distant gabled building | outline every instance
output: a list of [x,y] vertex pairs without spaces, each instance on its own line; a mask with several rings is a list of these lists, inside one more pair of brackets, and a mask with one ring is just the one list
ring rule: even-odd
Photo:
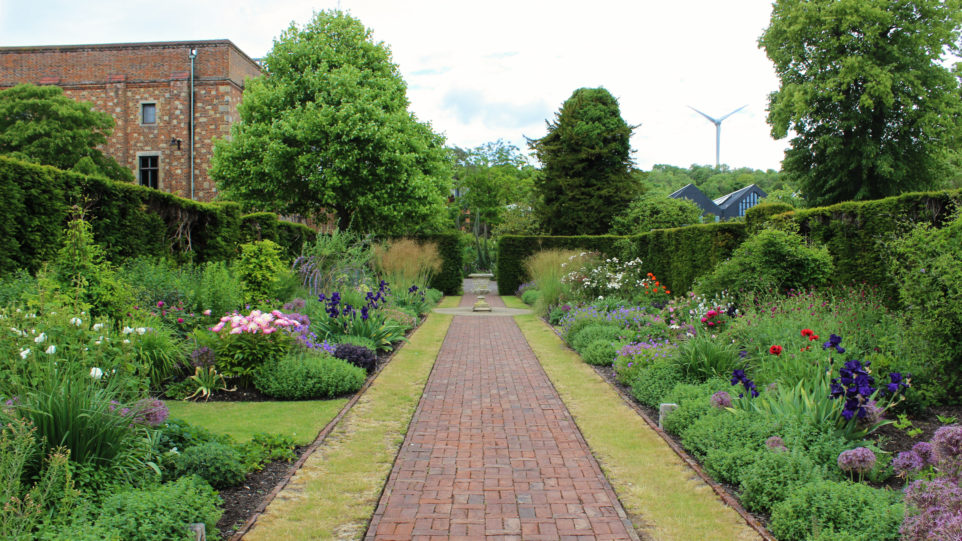
[[715,216],[715,221],[724,220],[744,216],[746,210],[758,204],[767,194],[757,186],[753,184],[713,200],[709,199],[702,191],[692,184],[688,185],[670,194],[669,198],[682,199],[688,199],[702,209],[703,216],[710,215]]
[[695,185],[691,183],[667,196],[675,199],[687,199],[702,209],[702,216],[711,215],[716,216],[716,221],[721,215],[721,209],[699,189]]
[[767,194],[756,185],[752,184],[744,188],[730,193],[718,198],[713,201],[721,211],[720,216],[722,220],[727,220],[732,218],[744,216],[746,210],[758,204]]

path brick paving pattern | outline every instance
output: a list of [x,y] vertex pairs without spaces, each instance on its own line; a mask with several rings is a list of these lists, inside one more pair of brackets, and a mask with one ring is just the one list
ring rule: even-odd
[[[456,316],[453,320],[367,534],[367,540],[447,539],[552,540],[588,540],[639,539],[568,412],[512,318]],[[485,299],[495,308],[504,305],[498,296]],[[464,296],[462,306],[473,304],[475,296]]]

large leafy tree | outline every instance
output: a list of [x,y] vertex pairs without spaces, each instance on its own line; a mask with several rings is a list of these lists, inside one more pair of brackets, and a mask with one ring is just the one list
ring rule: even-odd
[[629,139],[633,130],[622,118],[617,100],[604,88],[582,88],[575,91],[547,126],[548,132],[543,138],[527,141],[542,165],[542,175],[537,177],[535,186],[542,202],[539,215],[545,230],[552,234],[564,235],[583,234],[605,234],[610,229],[612,218],[624,210],[638,192],[638,184],[631,175],[632,164]]
[[232,127],[230,139],[216,142],[211,173],[227,197],[245,203],[248,207],[287,213],[311,214],[322,211],[335,214],[342,228],[388,233],[408,233],[442,224],[444,217],[444,200],[449,190],[450,175],[442,138],[408,111],[407,88],[385,44],[373,42],[371,32],[359,21],[339,10],[318,13],[303,29],[293,25],[282,34],[264,60],[265,76],[249,81],[239,108],[241,120]]
[[6,155],[26,161],[89,174],[96,174],[119,180],[133,181],[133,174],[99,149],[107,140],[114,127],[114,120],[109,114],[93,110],[90,104],[76,101],[64,95],[61,88],[54,86],[39,86],[28,84],[22,84],[0,91],[0,155]]
[[946,52],[960,53],[960,23],[962,19],[962,0],[775,0],[770,24],[758,42],[775,65],[781,88],[770,96],[768,121],[776,138],[785,137],[791,129],[795,133],[783,163],[783,171],[796,178],[809,205],[821,205],[847,200],[873,199],[936,185],[948,150],[958,141],[962,103],[958,80],[942,60]]
[[477,251],[477,260],[480,268],[490,269],[492,263],[487,241],[494,227],[502,224],[505,216],[515,207],[530,207],[533,180],[536,170],[528,164],[516,146],[499,139],[468,150],[455,147],[450,152],[454,167],[453,179],[456,195],[457,224],[459,228],[470,227]]

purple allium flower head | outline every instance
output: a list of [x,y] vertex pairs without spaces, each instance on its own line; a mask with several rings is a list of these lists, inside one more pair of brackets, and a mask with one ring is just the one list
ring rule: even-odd
[[766,441],[766,447],[775,452],[787,452],[788,449],[783,439],[779,436],[770,436]]
[[139,417],[147,425],[156,427],[165,422],[169,416],[169,411],[165,403],[158,399],[145,399],[138,404],[144,408]]
[[917,455],[918,455],[925,465],[934,465],[936,462],[936,458],[934,453],[934,449],[931,443],[927,442],[918,442],[912,447],[912,451]]
[[894,470],[900,475],[905,475],[919,471],[925,466],[923,459],[916,453],[912,451],[908,451],[906,452],[900,452],[891,464]]
[[938,429],[931,440],[935,455],[940,460],[946,460],[962,456],[962,426],[954,425],[950,426],[944,426]]
[[208,346],[203,346],[192,351],[190,355],[191,365],[195,367],[207,368],[214,365],[215,361],[215,354]]
[[900,532],[904,541],[955,540],[962,538],[962,490],[956,480],[945,478],[938,478],[934,480],[918,480],[909,484],[905,490],[906,514]]
[[731,397],[728,392],[722,391],[718,391],[711,396],[710,400],[710,404],[714,407],[720,409],[724,409],[728,408],[732,406],[732,401]]
[[871,450],[865,447],[859,447],[842,452],[837,459],[838,466],[843,471],[851,473],[866,473],[874,468],[876,461],[876,456]]
[[289,302],[284,304],[282,308],[285,311],[291,311],[296,312],[302,310],[306,305],[306,301],[301,298],[295,298]]
[[861,420],[868,425],[873,426],[878,423],[883,419],[884,409],[878,406],[876,401],[870,400],[864,406],[865,415]]

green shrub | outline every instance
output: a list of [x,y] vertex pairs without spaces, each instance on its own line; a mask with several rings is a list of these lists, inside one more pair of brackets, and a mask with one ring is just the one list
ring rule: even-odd
[[182,541],[187,538],[189,523],[204,522],[208,538],[215,539],[219,536],[216,525],[223,512],[220,506],[221,501],[216,492],[201,478],[190,476],[149,489],[132,489],[123,491],[108,498],[103,502],[96,525],[109,532],[119,534],[119,538],[125,541]]
[[213,315],[222,315],[240,309],[244,304],[244,290],[240,279],[231,271],[229,266],[223,262],[206,262],[200,272],[199,280],[194,294],[193,309],[199,311],[210,309]]
[[587,345],[581,355],[583,359],[587,364],[599,366],[610,366],[616,354],[618,344],[606,339],[599,339],[593,341]]
[[890,268],[898,287],[899,297],[903,306],[908,334],[915,339],[918,355],[926,359],[926,373],[916,375],[925,385],[927,392],[937,400],[942,393],[938,390],[947,390],[957,401],[962,392],[962,343],[962,313],[959,309],[962,304],[962,213],[940,230],[924,225],[918,226],[893,245],[893,255]]
[[548,316],[548,320],[551,325],[555,326],[559,325],[562,319],[567,313],[570,309],[569,306],[567,310],[563,305],[552,308]]
[[774,215],[792,211],[796,209],[793,206],[785,202],[764,200],[764,201],[753,207],[745,211],[745,221],[749,235],[755,233],[765,228],[769,223],[769,218]]
[[[78,211],[77,217],[68,223],[63,245],[55,259],[56,278],[64,290],[76,291],[77,300],[89,307],[90,312],[94,315],[118,318],[127,311],[133,298],[132,290],[118,276],[114,268],[106,259],[104,249],[95,243],[92,228],[82,211]],[[78,311],[84,311],[81,306]]]
[[730,259],[720,264],[710,273],[699,279],[694,291],[709,296],[714,296],[726,291],[733,295],[743,295],[748,292],[773,288],[777,290],[799,289],[826,284],[831,277],[834,267],[831,256],[825,247],[809,246],[805,239],[796,233],[774,229],[766,229],[755,234],[734,250]]
[[[34,428],[24,419],[14,418],[0,427],[0,499],[5,504],[0,507],[0,539],[26,541],[34,538],[32,534],[41,522],[61,523],[66,521],[78,502],[80,493],[73,488],[67,454],[60,449],[45,459],[40,473],[35,473],[38,452]],[[34,474],[33,484],[25,483]]]
[[[569,344],[574,349],[580,353],[584,352],[588,345],[599,340],[605,340],[611,343],[616,342],[628,337],[629,333],[624,327],[607,323],[597,323],[585,327],[575,334],[570,336]],[[612,353],[612,360],[614,356]]]
[[[416,314],[411,313],[412,311],[402,308],[397,308],[388,306],[380,308],[380,312],[386,320],[397,324],[406,330],[415,327],[417,324],[418,318]],[[362,345],[366,347],[370,347],[365,343],[358,343],[357,345]]]
[[298,458],[294,450],[296,446],[293,436],[287,435],[259,432],[254,434],[250,440],[239,447],[240,457],[245,469],[249,471],[260,470],[263,465],[272,461],[283,460],[290,462]]
[[310,352],[303,352],[284,357],[278,361],[264,364],[254,375],[254,383],[258,390],[272,397],[286,399],[311,399],[330,398],[357,391],[362,387],[366,378],[366,371],[343,360],[334,358],[329,355]]
[[230,436],[223,434],[218,434],[199,426],[190,424],[180,419],[169,419],[159,427],[160,433],[158,440],[158,449],[162,452],[167,452],[175,448],[182,449],[207,443],[214,442],[228,445],[232,443]]
[[342,335],[336,338],[335,342],[338,344],[347,344],[366,348],[371,351],[376,351],[377,347],[373,340],[362,336]]
[[0,306],[7,306],[17,304],[23,304],[27,296],[36,295],[38,288],[37,280],[33,277],[24,269],[18,269],[17,271],[8,276],[0,276]]
[[611,233],[618,235],[628,235],[645,233],[653,229],[675,228],[699,223],[702,212],[700,208],[689,200],[668,198],[661,194],[646,194],[631,202],[625,211],[613,218]]
[[663,398],[684,378],[678,365],[670,360],[657,360],[639,369],[634,377],[630,382],[632,395],[640,402],[650,407],[657,408],[659,404],[664,402]]
[[236,264],[238,274],[243,284],[246,299],[251,302],[262,302],[275,298],[275,294],[281,275],[288,272],[281,259],[281,248],[270,239],[256,242],[241,245],[241,254]]
[[[234,377],[246,380],[263,365],[281,358],[294,347],[294,339],[285,332],[275,332],[271,334],[244,332],[233,334],[223,329],[216,334],[217,338],[213,348],[216,353],[216,369],[227,377]],[[205,333],[194,333],[199,336]]]
[[659,342],[653,340],[646,342],[637,342],[619,343],[615,358],[612,365],[616,373],[616,377],[619,382],[628,385],[634,380],[638,372],[656,362],[668,362],[672,360],[677,351],[677,346],[669,341]]
[[709,382],[697,385],[685,383],[677,384],[661,402],[678,404],[678,408],[667,415],[663,423],[663,428],[668,432],[676,435],[680,434],[700,418],[712,411],[713,407],[708,399],[717,391],[726,391],[731,387],[728,381],[714,379]]
[[69,451],[69,459],[74,464],[100,469],[112,476],[131,483],[149,479],[154,474],[148,463],[152,456],[145,426],[133,422],[137,412],[125,412],[125,378],[117,374],[96,381],[83,366],[72,366],[62,363],[44,367],[36,387],[15,389],[9,394],[18,396],[19,402],[15,408],[0,408],[0,423],[5,423],[18,416],[28,420],[35,427],[40,456],[48,456],[62,448]]
[[237,485],[244,480],[246,471],[240,459],[240,454],[232,445],[216,442],[208,442],[185,448],[174,454],[172,461],[174,477],[180,477],[190,475],[196,475],[204,479],[215,488],[225,488]]
[[751,412],[732,413],[728,411],[715,409],[695,420],[681,435],[683,444],[693,456],[701,459],[707,471],[718,480],[729,483],[737,483],[742,470],[754,461],[757,454],[765,449],[765,441],[776,432],[776,421],[770,417]]
[[528,289],[523,292],[521,296],[521,300],[527,305],[532,306],[536,304],[538,300],[542,298],[542,295],[540,291],[536,289]]
[[735,369],[744,368],[746,362],[739,357],[738,349],[732,343],[719,339],[713,338],[706,332],[700,332],[699,334],[680,343],[676,357],[678,363],[687,379],[701,382],[713,377],[729,378]]
[[134,293],[134,304],[141,307],[147,307],[153,305],[158,301],[162,301],[168,306],[176,306],[180,303],[186,306],[190,306],[197,279],[196,270],[191,264],[179,266],[167,259],[147,256],[141,256],[127,261],[121,268],[120,273],[123,280],[132,286]]
[[808,456],[799,451],[775,450],[768,450],[758,453],[756,461],[746,467],[740,478],[740,499],[745,508],[755,513],[768,513],[774,505],[786,499],[796,488],[807,483],[821,480],[824,476],[823,468],[819,468]]
[[848,482],[818,481],[801,486],[783,501],[773,506],[769,530],[778,538],[786,540],[821,539],[839,539],[838,535],[826,536],[830,530],[858,541],[897,541],[904,511],[900,492],[881,490],[862,484]]
[[172,332],[163,326],[147,329],[143,334],[134,332],[129,334],[136,361],[149,370],[149,375],[153,388],[159,389],[163,382],[180,373],[185,365],[185,343],[174,336]]

